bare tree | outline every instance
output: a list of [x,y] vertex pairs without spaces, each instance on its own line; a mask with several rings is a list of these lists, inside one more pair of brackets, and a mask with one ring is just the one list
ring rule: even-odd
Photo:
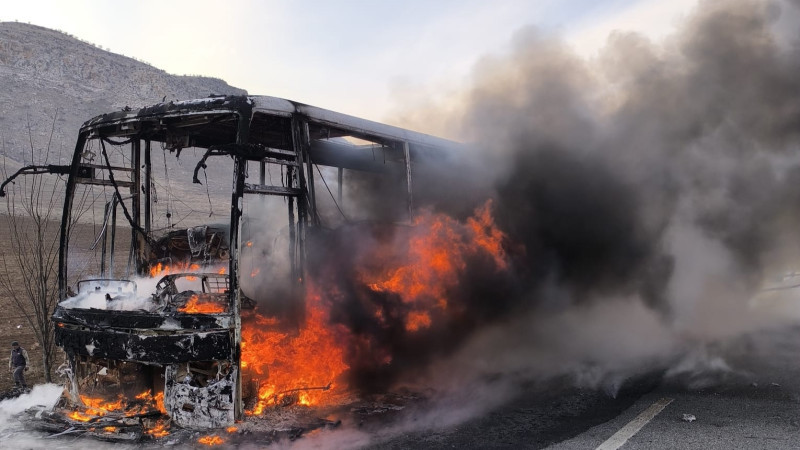
[[[58,300],[57,273],[61,204],[59,192],[63,192],[64,179],[52,175],[20,177],[8,191],[6,206],[8,217],[8,238],[12,251],[0,254],[0,287],[10,299],[34,331],[37,342],[41,348],[45,382],[51,382],[55,351],[53,325],[50,319]],[[46,148],[40,152],[36,152],[29,118],[28,129],[31,161],[48,161],[56,122],[54,117]],[[8,177],[5,162],[2,169],[3,179]],[[3,153],[7,154],[3,143]]]

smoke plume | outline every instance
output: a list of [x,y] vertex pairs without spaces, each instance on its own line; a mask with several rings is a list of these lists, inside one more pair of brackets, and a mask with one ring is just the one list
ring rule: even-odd
[[463,228],[489,198],[493,224],[502,235],[502,269],[483,250],[464,254],[454,283],[445,286],[449,314],[440,316],[433,307],[429,326],[412,330],[408,325],[413,302],[396,291],[377,289],[365,281],[362,269],[390,243],[403,267],[415,260],[408,249],[416,230],[351,226],[329,233],[314,246],[311,273],[329,285],[340,310],[331,318],[351,331],[363,352],[353,351],[350,363],[356,386],[385,385],[413,372],[447,373],[449,384],[460,375],[490,371],[541,376],[572,372],[587,385],[616,384],[627,376],[651,368],[695,345],[798,319],[781,307],[767,311],[752,306],[768,278],[797,268],[800,164],[800,47],[797,4],[738,0],[701,2],[675,33],[659,43],[626,31],[614,31],[601,51],[590,59],[580,57],[562,40],[532,27],[517,32],[509,55],[484,57],[475,68],[473,86],[442,109],[416,110],[406,116],[405,125],[423,130],[428,117],[448,115],[434,123],[459,123],[455,129],[429,131],[470,143],[459,151],[437,161],[417,161],[414,205],[425,214],[445,214],[454,220],[455,240],[464,236]]

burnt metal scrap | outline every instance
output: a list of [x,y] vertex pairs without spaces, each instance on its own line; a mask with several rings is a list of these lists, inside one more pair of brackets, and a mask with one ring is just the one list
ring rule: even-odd
[[237,378],[236,368],[213,363],[214,364],[204,364],[202,368],[194,367],[190,364],[182,365],[171,365],[167,367],[166,374],[167,383],[165,388],[164,405],[167,413],[175,423],[185,428],[203,430],[231,426],[234,420],[235,396],[234,388]]
[[228,259],[228,239],[226,227],[218,226],[204,225],[190,228],[171,231],[157,239],[150,248],[150,254],[147,259],[151,264],[158,263],[170,264],[181,261],[190,263],[207,264],[213,261],[224,261]]
[[148,313],[140,311],[118,311],[111,313],[94,309],[76,309],[58,308],[52,317],[56,323],[65,324],[57,326],[57,330],[71,325],[82,327],[88,330],[108,330],[116,328],[125,329],[165,329],[176,328],[200,330],[210,330],[226,326],[227,319],[216,315],[198,314],[176,314],[169,316]]
[[[60,303],[53,314],[56,341],[68,358],[62,371],[67,389],[55,410],[32,412],[31,422],[50,432],[80,433],[105,439],[125,441],[165,437],[170,429],[203,430],[229,426],[244,419],[246,375],[241,364],[242,310],[252,308],[266,293],[259,291],[244,293],[243,283],[257,273],[243,270],[251,237],[265,230],[249,224],[243,207],[246,199],[282,198],[285,244],[282,248],[289,268],[284,281],[292,286],[276,301],[291,302],[304,287],[307,235],[323,222],[320,206],[324,194],[315,192],[315,177],[320,177],[340,213],[345,170],[389,176],[405,200],[401,209],[409,220],[413,214],[412,170],[417,161],[439,154],[455,144],[442,139],[282,99],[256,96],[214,96],[202,99],[163,103],[139,109],[113,112],[90,119],[82,125],[69,166],[31,166],[21,169],[0,186],[0,190],[19,175],[48,173],[67,175],[60,239],[58,279]],[[189,188],[203,189],[210,208],[213,196],[208,182],[198,185],[202,169],[207,181],[233,180],[229,197],[214,197],[230,211],[227,222],[174,212],[197,207],[196,201],[179,197]],[[70,233],[87,210],[86,199],[104,199],[103,224],[91,249],[82,248]],[[338,171],[338,202],[319,166]],[[299,386],[283,393],[286,398],[304,389],[326,389],[330,386]],[[190,158],[188,172],[170,164]]]
[[23,422],[35,429],[53,433],[51,437],[82,435],[88,437],[111,442],[138,442],[144,439],[147,435],[140,419],[136,419],[117,417],[109,417],[85,422],[74,420],[70,420],[58,409],[49,409],[42,407],[33,407],[23,412],[20,418]]
[[231,350],[230,340],[226,333],[218,331],[211,331],[200,334],[150,335],[142,333],[116,333],[112,331],[90,331],[59,325],[56,342],[60,347],[69,348],[69,357],[85,356],[163,364],[221,359],[228,356]]

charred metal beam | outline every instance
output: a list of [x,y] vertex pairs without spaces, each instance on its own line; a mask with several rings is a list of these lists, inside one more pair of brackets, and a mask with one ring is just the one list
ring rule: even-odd
[[200,331],[226,329],[230,327],[231,317],[227,315],[223,316],[200,314],[178,313],[171,315],[167,315],[133,311],[111,311],[91,309],[73,309],[65,308],[58,306],[52,317],[56,323],[74,325],[96,330],[102,330],[114,328],[119,329],[133,329],[166,330],[178,328],[187,330]]
[[69,175],[65,189],[65,200],[62,212],[62,220],[60,229],[59,246],[59,268],[58,273],[59,301],[64,301],[67,297],[67,285],[68,281],[67,272],[68,261],[67,254],[67,250],[69,246],[69,236],[70,226],[72,219],[72,209],[77,175],[83,147],[86,141],[86,133],[80,132],[73,155],[72,161],[69,167]]
[[144,169],[145,183],[144,192],[145,196],[144,209],[145,214],[144,227],[145,231],[149,234],[151,231],[151,212],[152,180],[151,143],[150,139],[145,141],[144,160]]
[[115,194],[119,199],[125,216],[130,226],[146,240],[151,244],[150,239],[146,232],[142,228],[140,224],[133,219],[124,201],[122,201],[122,196],[119,190],[121,183],[118,183],[114,177],[112,168],[105,145],[104,139],[100,140],[101,151],[106,167],[108,170],[109,181],[114,188]]
[[[152,229],[151,222],[152,218],[152,214],[151,210],[152,206],[152,172],[151,149],[151,142],[149,139],[145,141],[144,158],[144,177],[145,181],[144,194],[144,229],[147,236],[151,235]],[[146,269],[145,264],[146,259],[145,252],[147,251],[146,240],[140,239],[137,250],[136,265],[136,274],[143,275]]]
[[87,174],[94,174],[94,171],[88,169],[95,169],[110,170],[128,172],[135,172],[135,169],[131,168],[116,166],[112,166],[93,164],[84,163],[79,165],[83,169],[83,173],[79,172],[79,176],[86,178],[92,178]]
[[162,364],[170,364],[194,361],[206,361],[228,359],[232,351],[231,335],[229,330],[165,335],[154,335],[109,331],[76,330],[65,327],[55,327],[55,343],[70,354],[117,360]]
[[241,158],[247,161],[259,161],[291,165],[294,164],[295,155],[293,153],[271,148],[258,144],[235,144],[228,144],[212,146],[207,150],[203,156],[198,162],[193,173],[193,183],[198,184],[202,184],[199,180],[198,174],[200,169],[207,168],[206,162],[209,157],[216,156],[230,156],[236,158]]
[[110,241],[109,270],[112,278],[114,273],[114,260],[115,252],[116,236],[117,214],[117,205],[121,200],[114,195],[111,208],[111,224]]
[[[289,237],[289,253],[292,281],[297,280],[299,271],[297,265],[297,239],[295,225],[295,204],[294,197],[289,196],[288,199],[288,215]],[[289,186],[295,186],[295,167],[287,167],[286,176],[286,184]]]
[[412,172],[411,155],[409,146],[408,142],[404,142],[403,145],[405,165],[407,188],[407,205],[409,220],[413,219],[413,202],[412,179]]
[[305,260],[305,235],[308,218],[308,191],[303,167],[306,156],[302,150],[301,125],[299,119],[293,115],[292,120],[292,134],[293,148],[296,154],[298,165],[297,169],[294,173],[296,185],[304,194],[298,200],[297,207],[298,211],[296,244],[297,264],[297,271],[295,280],[303,280],[304,276]]
[[[103,225],[99,239],[102,238],[100,265],[100,272],[102,277],[109,278],[107,275],[106,259],[107,255],[108,233],[111,211],[114,210],[114,217],[111,226],[112,229],[116,226],[116,205],[118,200],[116,196],[112,196],[111,200],[105,204],[104,213],[104,220]],[[113,260],[113,238],[114,232],[112,231],[112,262]]]
[[[131,191],[133,215],[134,222],[141,227],[141,192],[141,140],[137,138],[131,144],[131,165],[133,170],[132,175],[132,182]],[[136,231],[132,229],[130,237],[131,241],[130,255],[134,255],[138,253],[138,249],[145,242]],[[148,235],[148,226],[144,230],[146,235]],[[130,258],[127,266],[130,268]],[[126,277],[130,274],[126,272]]]
[[119,181],[115,183],[108,180],[103,180],[91,178],[78,178],[77,181],[80,184],[94,185],[107,186],[115,186],[126,188],[132,187],[133,183],[126,181]]
[[313,163],[309,154],[311,141],[308,122],[304,120],[299,120],[299,140],[300,146],[298,149],[301,153],[306,163],[307,177],[307,193],[309,208],[311,215],[312,223],[319,226],[320,220],[317,208],[315,190],[313,167]]
[[281,186],[259,185],[249,184],[251,183],[245,183],[244,192],[248,194],[262,194],[269,195],[290,196],[295,197],[300,196],[304,193],[300,189]]
[[4,181],[0,186],[0,197],[5,197],[5,187],[20,175],[50,174],[65,175],[70,172],[70,166],[60,165],[31,165],[21,168]]
[[[239,280],[239,254],[241,219],[243,212],[242,200],[244,195],[247,164],[248,159],[237,154],[234,158],[234,177],[231,202],[230,239],[229,247],[230,251],[229,267],[230,277],[229,293],[231,302],[234,322],[232,347],[226,356],[234,361],[235,365],[239,367],[241,360],[241,343],[242,339],[241,320],[242,296]],[[239,149],[249,149],[250,124],[253,112],[253,102],[247,99],[246,104],[241,105],[237,110],[238,121],[237,126],[236,143]],[[234,404],[234,420],[241,420],[244,413],[244,408],[242,400],[242,388],[241,371],[237,371],[235,383]]]
[[339,166],[337,175],[338,189],[338,199],[339,205],[342,205],[343,185],[343,168]]
[[108,243],[107,234],[109,217],[111,205],[116,199],[116,196],[112,196],[112,200],[106,203],[104,209],[104,218],[103,227],[99,238],[102,239],[101,247],[100,264],[100,273],[102,278],[107,278],[106,267],[107,243]]

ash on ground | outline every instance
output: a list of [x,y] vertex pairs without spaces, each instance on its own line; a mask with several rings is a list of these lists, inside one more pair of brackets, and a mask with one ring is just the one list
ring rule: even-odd
[[339,404],[321,407],[312,407],[296,404],[271,406],[258,416],[251,415],[244,421],[236,426],[236,435],[249,437],[241,440],[251,442],[254,438],[265,443],[278,441],[284,439],[294,440],[306,434],[321,430],[337,428],[341,426],[363,428],[379,427],[398,420],[405,411],[422,407],[427,401],[427,395],[409,390],[400,390],[395,392],[365,396],[357,399],[353,398]]

